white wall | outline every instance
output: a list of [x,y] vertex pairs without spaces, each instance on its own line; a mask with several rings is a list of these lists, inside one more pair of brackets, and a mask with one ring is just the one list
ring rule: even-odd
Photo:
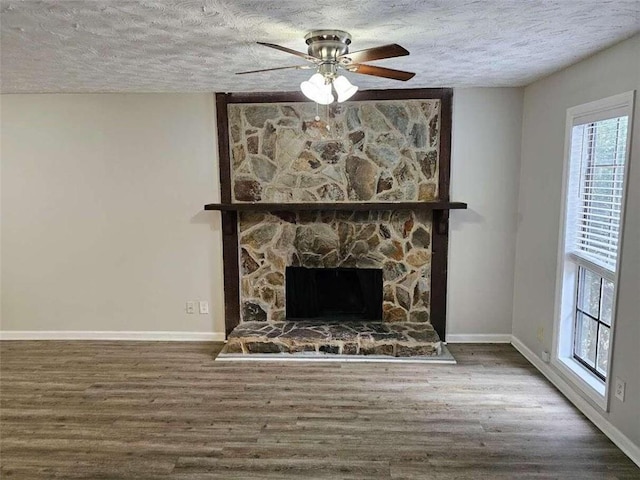
[[447,340],[452,341],[470,339],[467,335],[473,335],[478,340],[509,339],[512,331],[513,279],[517,217],[517,208],[523,92],[523,88],[475,88],[454,90],[451,183],[451,200],[468,202],[469,210],[451,211],[449,263]]
[[[536,82],[525,88],[519,206],[521,220],[517,236],[513,322],[513,333],[516,338],[539,356],[542,350],[551,351],[558,251],[564,147],[565,117],[567,108],[631,90],[640,88],[640,35],[635,37],[555,74]],[[613,397],[610,402],[610,413],[600,413],[640,449],[640,213],[640,102],[636,97],[636,103],[629,176],[626,223],[624,229],[621,254],[622,262],[611,377],[620,377],[627,382],[626,400],[623,404]],[[540,326],[545,330],[543,342],[537,341],[537,330]]]
[[[202,211],[202,204],[219,199],[213,95],[141,95],[110,94],[104,95],[2,95],[2,331],[159,331],[224,332],[219,214]],[[522,88],[455,89],[451,198],[469,202],[470,210],[451,213],[449,332],[453,334],[511,334],[513,256],[515,241],[515,210],[519,161]],[[211,315],[186,315],[184,308],[186,300],[209,300],[213,306]]]
[[[224,332],[219,214],[203,211],[203,204],[218,200],[217,160],[213,95],[104,94],[100,95],[2,95],[1,139],[2,167],[2,331],[141,331]],[[186,300],[208,300],[211,304],[210,315],[186,315]]]

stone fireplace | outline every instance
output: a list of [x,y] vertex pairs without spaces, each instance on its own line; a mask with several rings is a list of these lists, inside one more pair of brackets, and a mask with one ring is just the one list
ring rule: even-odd
[[[448,201],[451,90],[404,90],[400,95],[363,92],[353,101],[321,108],[289,94],[272,96],[269,100],[255,95],[218,94],[222,203],[211,207],[223,211],[225,270],[225,293],[228,333],[238,324],[259,322],[277,329],[285,320],[314,318],[298,304],[319,300],[311,294],[297,302],[287,298],[303,280],[301,275],[293,285],[289,276],[315,272],[304,280],[310,282],[327,274],[326,269],[344,273],[339,282],[357,279],[358,271],[377,271],[378,291],[367,292],[379,300],[378,310],[362,304],[336,314],[343,320],[353,320],[359,310],[366,312],[360,320],[375,320],[387,326],[397,324],[397,331],[431,331],[434,318],[443,334],[446,291],[446,240],[449,208]],[[351,284],[353,292],[363,286]],[[343,303],[358,300],[345,297]],[[361,280],[369,286],[376,282]]]
[[430,322],[431,240],[431,215],[403,211],[399,212],[308,212],[290,215],[254,214],[241,214],[239,228],[241,276],[241,321],[285,321],[286,288],[286,267],[325,268],[377,268],[382,270],[382,320],[389,322]]

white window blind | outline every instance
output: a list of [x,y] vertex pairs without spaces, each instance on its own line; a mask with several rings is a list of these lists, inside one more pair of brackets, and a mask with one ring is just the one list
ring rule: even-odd
[[571,142],[571,175],[569,188],[568,211],[568,251],[576,256],[584,258],[612,272],[616,270],[623,196],[628,120],[627,116],[616,117],[574,125],[572,129]]

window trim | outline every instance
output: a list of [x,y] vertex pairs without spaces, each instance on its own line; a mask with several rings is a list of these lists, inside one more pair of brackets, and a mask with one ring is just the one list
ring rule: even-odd
[[[631,140],[633,129],[633,118],[635,91],[627,92],[567,109],[565,127],[565,138],[558,247],[555,304],[551,363],[564,377],[597,406],[607,412],[609,408],[609,398],[611,394],[612,362],[616,332],[617,301],[619,289],[620,267],[622,259],[626,206],[628,187],[628,168],[631,155]],[[615,274],[585,259],[566,251],[569,182],[571,171],[571,148],[573,127],[578,124],[596,122],[604,119],[623,115],[628,116],[628,124],[626,144],[626,164],[622,195],[618,251]],[[614,283],[614,289],[608,360],[609,369],[607,381],[603,381],[573,358],[573,340],[575,301],[578,270],[581,265]]]

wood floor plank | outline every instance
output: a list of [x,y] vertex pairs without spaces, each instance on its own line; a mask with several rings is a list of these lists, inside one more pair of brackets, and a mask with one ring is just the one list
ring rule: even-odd
[[4,341],[0,343],[0,474],[1,478],[136,479],[434,479],[538,479],[623,480],[640,479],[640,469],[587,420],[510,345],[450,345],[459,365],[330,363],[213,362],[222,344],[201,342]]

